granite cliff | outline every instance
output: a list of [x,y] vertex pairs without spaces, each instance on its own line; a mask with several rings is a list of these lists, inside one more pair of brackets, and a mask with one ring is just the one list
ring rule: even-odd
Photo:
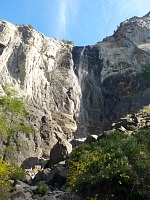
[[[150,81],[149,77],[150,73],[150,12],[142,18],[134,17],[120,24],[120,25],[113,35],[94,45],[82,47],[74,46],[70,41],[59,41],[55,39],[46,37],[28,26],[14,25],[6,21],[0,20],[0,96],[5,94],[4,86],[8,85],[18,91],[19,96],[27,100],[30,111],[30,121],[34,128],[34,133],[29,135],[22,133],[16,133],[17,139],[23,143],[25,148],[15,149],[15,154],[19,164],[30,157],[38,157],[51,158],[52,165],[60,161],[71,152],[71,145],[69,142],[74,138],[80,138],[92,134],[99,135],[102,131],[110,129],[112,122],[128,114],[134,113],[150,103]],[[4,157],[6,145],[16,145],[16,139],[13,138],[8,141],[1,141],[1,153]],[[54,150],[58,152],[63,150],[66,153],[57,157],[56,152],[53,157]]]
[[[114,35],[106,38],[102,42],[98,42],[96,45],[83,47],[74,47],[72,52],[76,73],[80,81],[82,98],[81,99],[81,105],[80,114],[78,120],[78,127],[77,134],[88,133],[99,134],[101,131],[109,129],[112,122],[130,113],[134,113],[136,112],[145,105],[149,104],[149,97],[150,93],[149,86],[149,72],[150,68],[149,64],[150,60],[150,56],[149,52],[150,48],[150,13],[141,18],[134,17],[121,23]],[[79,128],[82,124],[83,128]]]

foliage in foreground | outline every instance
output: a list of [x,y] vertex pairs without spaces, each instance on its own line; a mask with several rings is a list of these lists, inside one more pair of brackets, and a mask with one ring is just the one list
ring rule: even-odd
[[88,145],[82,145],[72,151],[69,161],[68,180],[68,186],[71,192],[75,192],[81,195],[85,199],[102,199],[129,200],[140,199],[146,200],[150,199],[150,136],[150,131],[140,130],[135,136],[131,137],[117,131],[111,134],[106,138]]
[[20,179],[22,179],[24,176],[25,175],[25,171],[19,167],[15,165],[11,165],[6,161],[5,161],[0,158],[0,200],[6,200],[10,199],[10,191],[12,187],[9,181],[11,179],[15,180]]

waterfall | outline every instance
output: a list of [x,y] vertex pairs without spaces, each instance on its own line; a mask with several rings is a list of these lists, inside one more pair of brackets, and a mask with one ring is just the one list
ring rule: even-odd
[[79,84],[81,88],[82,91],[82,80],[83,76],[82,71],[82,66],[84,62],[84,56],[85,46],[84,46],[81,52],[79,62],[78,74]]
[[80,108],[80,114],[78,120],[78,128],[76,136],[78,138],[85,137],[88,133],[87,129],[88,121],[88,114],[86,110],[84,105],[85,99],[83,99],[83,94],[85,89],[85,85],[84,80],[86,75],[85,71],[86,73],[87,69],[85,56],[85,48],[84,46],[80,54],[79,64],[78,71],[78,77],[79,83],[81,90]]

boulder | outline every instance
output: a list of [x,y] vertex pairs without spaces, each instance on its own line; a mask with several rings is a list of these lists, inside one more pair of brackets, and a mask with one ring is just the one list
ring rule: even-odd
[[18,191],[15,191],[11,193],[11,200],[25,200],[26,198],[25,192],[22,190]]
[[34,187],[24,183],[21,181],[17,181],[13,189],[13,192],[11,194],[11,200],[25,200],[27,199],[32,200],[33,195],[33,191],[32,190],[36,188]]
[[117,130],[120,130],[122,132],[126,132],[126,129],[122,126]]
[[31,185],[32,183],[32,177],[28,174],[26,174],[23,178],[22,180],[23,182],[28,184]]
[[67,168],[62,166],[57,166],[59,165],[55,166],[47,176],[46,179],[47,184],[49,184],[53,186],[58,188],[59,190],[65,183],[66,185],[67,173]]
[[54,146],[51,150],[50,153],[50,158],[49,165],[50,167],[53,166],[61,161],[63,161],[68,157],[72,150],[72,145],[66,140],[62,141],[61,141],[57,143]]
[[44,181],[46,178],[46,174],[45,176],[46,171],[50,170],[49,169],[45,169],[43,170],[38,172],[34,177],[32,181],[33,184],[35,184],[41,181]]
[[35,166],[39,164],[39,159],[36,157],[30,157],[25,160],[23,162],[21,166],[22,168],[27,169],[35,168]]
[[96,135],[88,135],[84,143],[91,144],[91,143],[96,141],[98,136]]

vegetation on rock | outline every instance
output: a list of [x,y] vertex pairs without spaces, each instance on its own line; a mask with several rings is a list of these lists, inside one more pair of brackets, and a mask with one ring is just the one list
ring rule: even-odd
[[70,188],[71,192],[80,194],[85,199],[103,199],[129,200],[140,199],[146,200],[150,199],[150,157],[150,131],[140,130],[136,135],[131,137],[127,135],[117,131],[115,131],[105,138],[91,144],[82,145],[73,150],[69,159],[68,182],[68,187]]
[[66,44],[74,45],[73,41],[67,40],[63,40],[65,39],[61,40]]
[[[17,97],[17,92],[13,89],[7,85],[6,85],[2,87],[4,88],[3,89],[6,94],[5,96],[1,96],[0,99],[0,138],[2,141],[9,138],[13,136],[15,132],[20,132],[29,133],[32,131],[30,126],[29,126],[27,122],[27,118],[29,114],[29,112],[26,106],[25,102]],[[0,159],[0,200],[5,200],[10,199],[10,191],[12,187],[9,180],[11,179],[16,180],[16,179],[20,179],[25,175],[25,171],[21,168],[18,166],[13,164],[13,165],[6,161],[1,158]],[[10,145],[6,145],[5,150],[4,150],[6,155],[9,151],[11,154],[11,158],[13,159],[14,150],[14,146]]]
[[[7,88],[8,95],[6,96],[1,96],[0,99],[0,136],[1,138],[5,137],[6,138],[15,132],[20,131],[27,133],[29,133],[32,131],[30,126],[29,126],[27,122],[27,118],[29,114],[29,112],[24,101],[14,96],[12,96],[12,91],[8,89]],[[13,92],[14,94],[14,91]]]
[[150,82],[150,64],[143,62],[141,64],[143,71],[144,80],[146,84],[149,84]]
[[30,29],[34,29],[34,27],[30,24],[28,24],[28,26]]

